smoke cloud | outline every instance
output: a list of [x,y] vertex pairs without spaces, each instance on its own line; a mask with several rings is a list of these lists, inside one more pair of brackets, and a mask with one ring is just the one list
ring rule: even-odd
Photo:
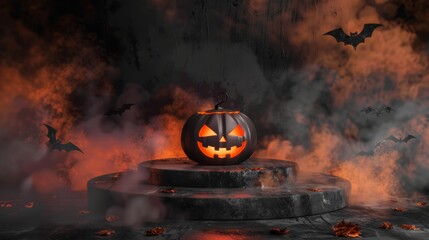
[[[0,86],[0,145],[1,167],[6,170],[0,174],[0,182],[7,187],[30,185],[42,193],[65,187],[75,190],[84,190],[88,179],[98,175],[135,168],[138,163],[147,159],[184,156],[180,144],[180,130],[186,118],[196,111],[211,109],[217,92],[228,90],[230,97],[227,107],[241,110],[253,119],[258,130],[259,142],[255,155],[296,161],[302,171],[328,172],[352,181],[352,201],[388,199],[397,194],[414,194],[428,189],[429,181],[426,173],[429,165],[427,99],[429,87],[427,32],[429,28],[426,1],[366,1],[362,0],[296,1],[249,0],[227,1],[191,1],[135,0],[88,3],[77,1],[68,6],[45,0],[38,3],[25,1],[2,6],[0,44],[2,80]],[[373,36],[355,50],[322,34],[340,26],[348,33],[362,30],[364,23],[380,23],[384,26],[376,29]],[[47,123],[57,128],[60,139],[74,143],[85,152],[50,152],[47,147],[46,129],[41,123]],[[395,111],[377,116],[359,112],[365,106],[379,106],[390,105]],[[107,110],[126,103],[133,103],[133,107],[121,116],[103,116]],[[390,134],[402,139],[409,133],[417,137],[406,144],[396,144],[385,140]],[[356,156],[358,152],[370,149],[378,143],[382,143],[373,156]]]

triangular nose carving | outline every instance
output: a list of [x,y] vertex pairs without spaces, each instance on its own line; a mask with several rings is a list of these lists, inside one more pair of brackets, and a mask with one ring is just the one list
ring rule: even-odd
[[226,142],[226,139],[222,136],[220,140],[220,142]]

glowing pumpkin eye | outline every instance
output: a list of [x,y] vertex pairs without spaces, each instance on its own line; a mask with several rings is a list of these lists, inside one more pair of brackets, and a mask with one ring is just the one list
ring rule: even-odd
[[228,134],[231,136],[244,136],[244,130],[240,127],[242,126],[238,125]]
[[204,125],[200,130],[198,136],[201,137],[217,136],[216,132],[215,132],[206,125]]

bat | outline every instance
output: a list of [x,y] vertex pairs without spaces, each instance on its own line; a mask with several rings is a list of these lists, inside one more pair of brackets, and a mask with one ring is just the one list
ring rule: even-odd
[[367,151],[361,151],[357,154],[354,156],[373,156],[375,153],[380,147],[383,141],[382,142],[378,142],[374,147]]
[[121,116],[125,111],[130,109],[134,104],[124,104],[120,107],[115,109],[111,109],[104,114],[106,116],[119,115]]
[[395,137],[392,135],[391,135],[387,138],[386,139],[386,140],[390,140],[396,143],[406,142],[404,143],[406,143],[412,139],[416,138],[416,137],[412,135],[408,135],[404,138],[403,139],[399,139]]
[[63,144],[59,138],[56,138],[56,134],[57,130],[51,126],[47,124],[42,124],[45,125],[48,130],[48,134],[47,135],[49,139],[49,143],[52,149],[56,149],[60,151],[63,150],[67,151],[67,152],[75,150],[80,152],[83,153],[83,151],[78,147],[72,143],[70,142]]
[[374,113],[377,117],[381,115],[384,112],[389,113],[395,110],[391,107],[386,105],[383,105],[379,107],[375,107],[369,106],[364,108],[359,111],[367,114],[370,113]]
[[344,32],[342,28],[338,28],[328,32],[323,35],[329,35],[333,37],[338,41],[336,42],[343,42],[345,46],[346,45],[351,45],[353,46],[355,50],[360,43],[364,43],[366,38],[367,38],[371,37],[374,30],[378,27],[383,26],[382,24],[364,24],[364,26],[362,30],[359,34],[357,32],[351,33],[348,35]]

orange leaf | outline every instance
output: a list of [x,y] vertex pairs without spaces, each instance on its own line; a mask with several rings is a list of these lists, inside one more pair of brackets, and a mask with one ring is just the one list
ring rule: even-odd
[[332,227],[332,230],[337,237],[347,237],[356,238],[360,237],[361,232],[359,231],[361,230],[358,225],[359,224],[354,224],[350,222],[345,222],[343,219],[342,221],[336,224]]
[[417,230],[417,227],[415,225],[407,224],[401,224],[400,227],[407,230]]
[[114,234],[115,232],[114,230],[108,229],[103,229],[105,230],[101,230],[97,232],[97,235],[102,236],[110,236]]
[[380,228],[389,229],[393,229],[393,227],[392,223],[388,222],[383,222],[380,226]]
[[155,236],[163,234],[166,230],[166,228],[162,227],[157,227],[150,229],[145,232],[146,234],[146,236]]

